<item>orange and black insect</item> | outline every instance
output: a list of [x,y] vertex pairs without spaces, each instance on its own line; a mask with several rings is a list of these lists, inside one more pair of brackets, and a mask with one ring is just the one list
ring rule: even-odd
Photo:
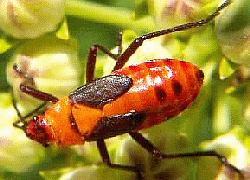
[[[100,153],[104,163],[113,168],[121,169],[137,173],[139,180],[143,176],[140,170],[135,166],[117,164],[111,163],[104,139],[122,134],[127,133],[144,148],[155,157],[160,159],[199,156],[215,156],[226,166],[241,174],[240,170],[228,163],[225,157],[220,155],[213,151],[205,152],[198,152],[178,154],[164,154],[138,132],[139,130],[151,127],[177,115],[189,106],[194,100],[198,94],[203,83],[204,73],[196,66],[187,62],[171,59],[162,59],[147,61],[140,64],[127,67],[123,67],[130,57],[145,40],[178,31],[181,31],[201,26],[209,22],[219,14],[220,10],[229,5],[229,0],[223,4],[211,15],[206,18],[196,22],[184,24],[176,27],[146,34],[135,39],[126,50],[122,54],[121,43],[121,37],[120,39],[119,54],[113,54],[103,46],[95,45],[91,47],[88,58],[86,75],[87,79],[87,84],[75,90],[68,96],[59,99],[50,94],[42,92],[24,84],[20,84],[21,91],[43,101],[50,101],[54,104],[41,115],[35,116],[30,120],[27,123],[14,104],[20,118],[14,125],[24,130],[28,137],[46,146],[53,143],[65,146],[77,144],[84,144],[85,141],[96,141]],[[94,72],[96,60],[97,50],[99,49],[117,61],[112,74],[98,79],[94,79]],[[21,75],[23,73],[16,64],[13,69]],[[36,112],[40,107],[33,111]]]

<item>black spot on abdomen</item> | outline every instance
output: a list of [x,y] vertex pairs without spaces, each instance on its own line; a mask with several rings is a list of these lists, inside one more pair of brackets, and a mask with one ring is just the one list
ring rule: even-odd
[[165,100],[167,98],[167,94],[164,89],[165,88],[163,88],[160,86],[156,86],[154,87],[155,95],[158,101],[160,101],[160,102]]
[[177,96],[181,94],[182,90],[182,86],[179,81],[175,80],[172,80],[172,88],[174,92],[174,95]]
[[196,73],[196,77],[199,83],[202,83],[204,78],[204,74],[202,70],[198,70]]

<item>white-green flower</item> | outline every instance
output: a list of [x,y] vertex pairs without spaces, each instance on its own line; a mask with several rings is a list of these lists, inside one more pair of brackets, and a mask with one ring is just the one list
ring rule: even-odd
[[216,22],[216,28],[218,40],[222,50],[226,57],[231,60],[231,61],[245,66],[250,67],[250,7],[249,0],[235,0],[229,7],[224,10],[218,18]]
[[203,0],[169,0],[165,1],[159,0],[154,0],[154,8],[153,12],[155,19],[159,26],[163,28],[176,26],[177,25],[181,24],[195,21],[207,16],[207,15],[212,13],[213,11],[217,6],[218,5],[217,0],[209,0],[211,1]]
[[[232,130],[225,134],[223,134],[215,138],[216,139],[204,141],[201,145],[202,149],[207,150],[215,150],[219,153],[226,156],[228,158],[229,162],[236,166],[238,168],[243,172],[248,168],[250,159],[249,152],[249,136],[245,130],[238,126],[237,126],[232,129]],[[218,177],[218,179],[224,179],[227,172],[224,168],[219,172]]]
[[45,33],[49,32],[54,31],[62,20],[64,16],[64,6],[65,0],[31,0],[33,1],[27,0],[0,0],[0,29],[6,33],[16,38],[24,39],[29,38],[35,38]]
[[[50,93],[59,98],[68,94],[80,85],[81,73],[83,69],[79,62],[77,52],[77,44],[73,41],[57,39],[56,37],[52,36],[47,36],[34,40],[28,41],[19,47],[16,51],[8,65],[7,70],[7,77],[10,84],[12,84],[14,92],[16,98],[21,98],[21,102],[26,100],[30,100],[30,96],[20,93],[19,87],[20,83],[25,83],[31,85],[37,89],[44,92]],[[13,66],[14,62],[18,67],[28,78],[32,79],[33,82],[31,82],[13,70]],[[35,106],[31,103],[31,107]]]
[[14,128],[12,124],[17,118],[16,112],[12,106],[11,102],[11,98],[10,94],[6,93],[0,93],[0,98],[2,102],[0,104],[0,112],[1,116],[0,127],[0,169],[5,171],[12,172],[25,172],[31,170],[35,164],[37,164],[45,158],[45,150],[42,146],[35,142],[30,140],[26,137],[24,132],[16,128]]

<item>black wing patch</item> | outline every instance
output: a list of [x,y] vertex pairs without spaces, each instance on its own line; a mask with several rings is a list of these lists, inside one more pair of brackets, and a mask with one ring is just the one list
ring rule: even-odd
[[71,93],[70,93],[69,97],[72,103],[77,103],[99,108],[103,106],[107,103],[114,100],[129,90],[129,89],[132,85],[132,79],[126,76],[122,75],[110,75],[96,80],[77,89]]
[[145,119],[146,118],[146,114],[142,112],[128,112],[130,113],[115,115],[107,117],[103,117],[100,121],[99,120],[94,130],[86,140],[90,141],[94,141],[98,139],[104,139],[116,136],[122,134],[130,132],[134,130],[140,126]]

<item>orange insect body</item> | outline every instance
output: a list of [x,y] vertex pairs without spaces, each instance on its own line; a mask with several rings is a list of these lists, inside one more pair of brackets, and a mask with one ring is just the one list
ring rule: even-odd
[[107,115],[114,113],[118,114],[127,112],[133,110],[140,112],[146,112],[147,116],[146,119],[138,129],[142,129],[147,128],[160,123],[168,118],[175,116],[187,107],[195,98],[198,94],[203,81],[204,75],[202,71],[192,64],[187,62],[175,60],[160,60],[158,61],[150,61],[137,65],[127,67],[113,72],[113,74],[124,75],[131,77],[133,80],[133,85],[127,93],[111,103],[104,106],[104,112],[107,112]]
[[129,66],[112,72],[113,75],[124,75],[130,77],[134,83],[129,89],[129,90],[114,100],[107,103],[101,108],[87,106],[87,105],[76,103],[72,103],[69,97],[64,97],[47,110],[44,115],[38,117],[40,124],[39,126],[44,125],[46,136],[41,136],[42,137],[39,141],[39,132],[33,121],[31,120],[26,129],[27,136],[42,143],[45,141],[44,137],[46,138],[47,143],[55,143],[66,146],[76,144],[82,144],[92,133],[103,117],[109,117],[114,115],[125,114],[129,112],[142,112],[146,115],[144,121],[133,131],[136,131],[156,125],[169,118],[177,115],[187,107],[197,96],[202,85],[204,76],[202,71],[200,70],[194,65],[190,63],[176,60],[166,60],[157,60],[145,62],[138,65]]

